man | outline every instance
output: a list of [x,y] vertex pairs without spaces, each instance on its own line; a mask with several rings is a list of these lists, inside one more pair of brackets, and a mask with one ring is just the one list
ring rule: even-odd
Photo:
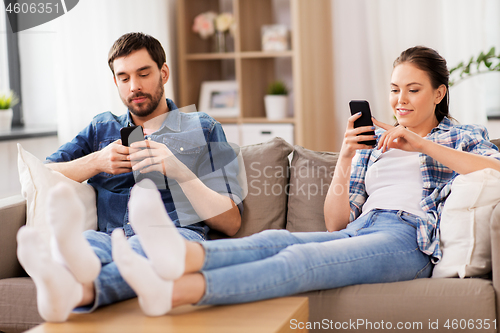
[[[165,97],[164,84],[169,80],[169,70],[161,44],[153,37],[140,33],[128,33],[119,38],[109,51],[108,60],[120,97],[129,110],[125,115],[116,116],[108,112],[97,115],[89,126],[47,158],[47,166],[76,181],[87,181],[95,188],[97,200],[98,230],[81,233],[83,209],[75,194],[63,186],[55,187],[48,201],[48,218],[53,231],[52,254],[44,246],[34,231],[24,227],[18,234],[18,258],[37,286],[39,312],[46,321],[65,321],[72,310],[83,312],[135,296],[133,291],[122,278],[111,256],[111,231],[122,228],[131,246],[138,254],[163,260],[161,252],[156,258],[155,245],[162,234],[161,228],[153,229],[156,215],[167,213],[184,238],[192,240],[205,240],[209,227],[233,236],[241,225],[241,191],[237,179],[238,167],[234,152],[227,143],[221,125],[204,113],[181,113],[171,100]],[[133,143],[128,147],[121,144],[120,129],[130,125],[143,126],[146,140]],[[140,242],[129,221],[134,219],[143,221],[146,231],[142,232]],[[149,210],[144,210],[150,195],[159,195],[164,207],[151,206]],[[155,184],[142,182],[149,190],[130,190],[141,178],[150,178]],[[167,239],[180,254],[185,251],[183,239]],[[176,279],[177,272],[157,272],[166,279]]]

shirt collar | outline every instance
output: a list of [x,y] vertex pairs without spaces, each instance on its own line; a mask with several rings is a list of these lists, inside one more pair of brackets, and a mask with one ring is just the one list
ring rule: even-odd
[[453,124],[450,119],[445,116],[441,122],[436,127],[432,129],[430,134],[431,134],[439,130],[448,131],[453,127]]
[[[166,127],[175,132],[180,132],[181,128],[181,124],[180,123],[181,121],[180,112],[175,104],[172,100],[167,98],[166,100],[169,111],[167,116],[165,120],[160,128],[160,130]],[[127,118],[126,116],[127,125],[129,126],[134,124],[129,110],[127,110]]]

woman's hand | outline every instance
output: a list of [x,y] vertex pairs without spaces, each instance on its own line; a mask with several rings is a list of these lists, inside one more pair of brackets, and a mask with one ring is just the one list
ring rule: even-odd
[[130,147],[130,154],[128,158],[132,163],[132,171],[140,170],[141,173],[148,173],[153,171],[157,171],[168,177],[176,180],[180,182],[191,180],[194,176],[190,170],[168,149],[166,145],[154,141],[144,140],[145,141],[134,142]]
[[357,135],[363,133],[372,131],[376,128],[371,126],[366,126],[354,128],[354,122],[361,116],[361,112],[348,118],[348,122],[344,137],[343,143],[341,149],[340,154],[342,157],[352,159],[358,149],[372,149],[372,146],[360,143],[362,141],[366,141],[373,140],[377,136],[369,135]]
[[382,149],[382,152],[385,152],[392,148],[398,149],[406,151],[417,152],[422,152],[422,148],[426,140],[417,134],[409,130],[405,127],[401,125],[395,127],[376,120],[377,119],[372,118],[375,125],[382,128],[386,130],[380,137],[377,145],[377,149]]

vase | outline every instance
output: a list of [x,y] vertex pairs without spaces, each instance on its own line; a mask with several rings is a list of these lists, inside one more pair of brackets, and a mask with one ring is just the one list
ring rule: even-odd
[[264,99],[265,105],[266,115],[269,120],[277,120],[286,118],[287,109],[287,105],[288,99],[286,95],[266,95]]
[[11,109],[2,109],[4,110],[0,110],[0,132],[7,132],[11,130],[13,114],[13,110]]
[[227,51],[226,44],[226,32],[222,32],[218,31],[215,33],[214,40],[214,52],[219,53],[224,53]]

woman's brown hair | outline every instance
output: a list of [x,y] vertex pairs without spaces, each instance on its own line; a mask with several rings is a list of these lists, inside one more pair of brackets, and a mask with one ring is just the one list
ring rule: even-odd
[[441,122],[445,116],[451,118],[449,114],[449,73],[446,61],[438,52],[430,48],[422,46],[416,46],[403,51],[393,64],[393,68],[403,63],[411,63],[421,70],[425,71],[428,75],[434,89],[438,88],[442,85],[446,85],[446,95],[436,107],[435,110],[435,115],[438,121]]

